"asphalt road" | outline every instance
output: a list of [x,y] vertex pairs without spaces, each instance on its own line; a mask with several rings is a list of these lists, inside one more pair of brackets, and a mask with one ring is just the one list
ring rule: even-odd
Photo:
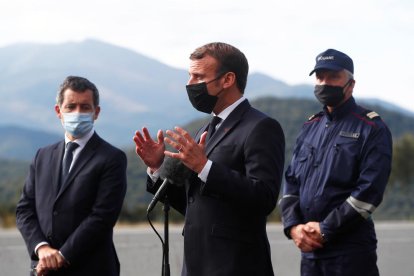
[[[121,263],[121,276],[153,276],[161,275],[162,260],[161,256],[162,250],[160,241],[153,231],[149,226],[128,227],[119,226],[115,227],[115,243]],[[376,222],[378,241],[378,265],[382,276],[414,276],[414,222]],[[24,243],[18,231],[14,229],[0,230],[0,275],[28,275],[29,259]],[[291,241],[287,240],[282,233],[281,226],[277,224],[268,225],[268,233],[271,245],[273,266],[277,276],[299,276],[299,268],[300,254]],[[180,275],[182,258],[182,239],[180,226],[170,226],[170,268],[172,276]],[[163,225],[158,225],[157,230],[163,235]]]

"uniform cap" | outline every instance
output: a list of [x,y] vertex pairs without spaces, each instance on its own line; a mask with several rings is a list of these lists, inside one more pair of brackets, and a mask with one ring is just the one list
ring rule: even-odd
[[339,71],[345,69],[349,71],[353,74],[354,72],[354,68],[352,59],[347,55],[337,50],[333,49],[329,49],[325,51],[316,56],[316,63],[314,68],[310,73],[309,75],[311,75],[316,71],[320,69],[326,69],[330,70]]

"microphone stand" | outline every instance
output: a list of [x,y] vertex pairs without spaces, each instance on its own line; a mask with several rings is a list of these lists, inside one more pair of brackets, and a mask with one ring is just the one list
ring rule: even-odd
[[150,214],[150,213],[153,209],[156,203],[156,201],[152,201],[149,206],[147,210],[147,219],[151,227],[154,231],[160,240],[162,244],[162,271],[161,275],[164,276],[170,276],[169,253],[169,214],[170,206],[168,198],[166,194],[163,197],[163,202],[164,202],[163,206],[164,216],[164,241],[163,239],[155,228],[151,221]]
[[170,276],[169,252],[169,213],[170,207],[167,194],[166,196],[165,194],[163,209],[164,213],[164,235],[163,256],[163,267],[162,272],[163,270],[163,276]]

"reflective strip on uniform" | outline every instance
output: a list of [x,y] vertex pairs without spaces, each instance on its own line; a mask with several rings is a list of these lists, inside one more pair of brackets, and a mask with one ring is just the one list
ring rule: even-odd
[[362,217],[367,218],[375,211],[376,207],[373,205],[369,203],[358,200],[355,198],[351,196],[347,199],[347,202],[351,205],[353,209],[357,211]]
[[299,198],[299,196],[295,195],[285,195],[281,198],[283,199],[284,198],[294,197],[295,198]]
[[280,204],[283,199],[292,198],[299,198],[299,196],[293,195],[285,195],[280,199],[278,204]]

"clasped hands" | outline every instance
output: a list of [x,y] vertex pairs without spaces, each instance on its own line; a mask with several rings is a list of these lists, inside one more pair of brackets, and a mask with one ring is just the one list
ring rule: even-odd
[[309,252],[323,247],[323,239],[321,234],[319,222],[309,222],[305,224],[300,224],[292,227],[290,231],[291,237],[298,248],[303,252]]
[[53,248],[48,245],[42,245],[37,251],[39,259],[39,261],[36,267],[36,272],[38,276],[47,275],[49,271],[58,270],[59,268],[67,266],[68,264],[67,262],[59,252],[59,251]]

